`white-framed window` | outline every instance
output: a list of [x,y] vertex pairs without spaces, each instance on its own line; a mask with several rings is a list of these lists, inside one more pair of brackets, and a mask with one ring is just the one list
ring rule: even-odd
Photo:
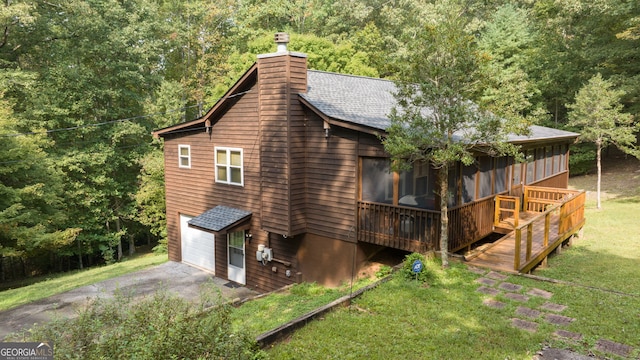
[[178,147],[179,167],[182,168],[191,168],[190,146],[191,145],[179,145]]
[[221,183],[243,186],[243,150],[238,148],[215,147],[215,181]]

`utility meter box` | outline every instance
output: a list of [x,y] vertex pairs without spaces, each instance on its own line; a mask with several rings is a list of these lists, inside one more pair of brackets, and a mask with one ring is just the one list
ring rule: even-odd
[[265,263],[273,260],[272,248],[268,248],[263,245],[259,245],[256,254],[256,260]]
[[268,261],[272,261],[273,256],[271,248],[265,248],[262,255],[263,260]]

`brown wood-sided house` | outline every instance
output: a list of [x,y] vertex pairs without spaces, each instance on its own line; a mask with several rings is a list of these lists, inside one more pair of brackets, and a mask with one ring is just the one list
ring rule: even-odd
[[[154,135],[164,139],[168,244],[170,261],[182,261],[215,272],[216,276],[246,285],[259,291],[267,291],[300,281],[315,281],[328,285],[336,285],[350,278],[364,260],[382,249],[393,248],[409,251],[437,250],[440,215],[434,190],[436,171],[425,164],[418,164],[410,171],[401,174],[389,172],[389,158],[379,139],[391,122],[386,118],[395,103],[393,81],[308,70],[306,55],[286,50],[286,44],[279,44],[277,53],[259,55],[256,62],[203,117],[155,131]],[[454,251],[466,248],[494,231],[494,200],[497,194],[520,196],[527,184],[567,189],[569,146],[579,134],[534,125],[530,136],[513,136],[510,140],[524,149],[529,162],[520,164],[507,157],[496,158],[478,153],[477,160],[472,166],[459,165],[450,170],[450,249]]]

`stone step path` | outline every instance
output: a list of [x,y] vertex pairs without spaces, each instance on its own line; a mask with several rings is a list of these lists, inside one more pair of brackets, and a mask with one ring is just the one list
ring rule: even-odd
[[[566,326],[577,320],[561,314],[569,307],[549,301],[547,301],[535,308],[523,306],[533,297],[537,297],[549,300],[553,298],[553,293],[537,288],[526,289],[522,286],[508,282],[508,276],[495,271],[488,271],[470,266],[469,270],[481,276],[475,281],[480,285],[476,291],[491,296],[483,301],[483,305],[497,309],[504,309],[508,304],[494,299],[499,295],[510,300],[524,304],[517,307],[511,321],[512,326],[525,331],[536,332],[541,321],[560,327]],[[594,346],[594,350],[607,354],[627,358],[634,352],[633,347],[606,339],[599,339]],[[583,340],[583,335],[560,328],[554,332],[554,336],[568,341],[577,343]],[[575,355],[575,360],[582,357],[579,355]],[[543,356],[540,360],[548,358]]]

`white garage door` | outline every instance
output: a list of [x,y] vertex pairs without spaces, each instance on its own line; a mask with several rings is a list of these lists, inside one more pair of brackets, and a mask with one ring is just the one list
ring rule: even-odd
[[213,234],[190,227],[187,222],[193,218],[185,215],[180,215],[182,261],[189,264],[214,272],[215,272],[215,239]]

